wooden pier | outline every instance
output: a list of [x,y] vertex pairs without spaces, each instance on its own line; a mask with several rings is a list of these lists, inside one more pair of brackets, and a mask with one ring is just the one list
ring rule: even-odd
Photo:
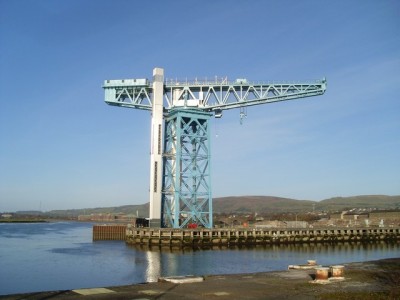
[[400,241],[400,228],[353,228],[331,229],[254,229],[250,228],[226,229],[166,229],[144,228],[134,228],[127,226],[126,233],[126,242],[130,244],[139,245],[181,247],[193,247],[226,246],[283,244],[298,243],[324,243],[347,242],[361,242]]

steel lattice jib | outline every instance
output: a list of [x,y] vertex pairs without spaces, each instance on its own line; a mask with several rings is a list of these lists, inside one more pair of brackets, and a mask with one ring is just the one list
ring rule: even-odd
[[163,159],[163,165],[164,169],[163,178],[162,203],[162,223],[163,227],[182,228],[194,224],[208,228],[212,228],[212,197],[210,171],[210,141],[209,120],[213,114],[199,110],[177,109],[171,111],[165,119],[165,141]]
[[154,68],[153,73],[153,82],[146,79],[132,79],[106,80],[103,86],[105,93],[105,100],[107,104],[116,106],[147,110],[152,111],[150,164],[149,215],[149,227],[170,227],[175,228],[201,226],[212,228],[212,200],[210,170],[210,142],[209,121],[212,112],[216,118],[222,117],[222,111],[227,109],[244,108],[250,106],[317,96],[325,93],[327,86],[326,79],[301,82],[255,82],[244,79],[230,81],[226,78],[213,80],[197,81],[165,80],[163,68]]

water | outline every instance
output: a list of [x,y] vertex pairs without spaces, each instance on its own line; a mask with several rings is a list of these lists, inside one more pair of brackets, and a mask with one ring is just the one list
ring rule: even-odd
[[58,222],[56,223],[0,224],[0,295],[16,293],[110,286],[155,281],[161,276],[194,275],[226,274],[260,272],[287,269],[288,264],[303,264],[310,259],[316,259],[318,264],[328,265],[396,257],[400,257],[400,244],[342,244],[334,246],[322,245],[300,245],[204,250],[172,250],[142,249],[128,246],[123,242],[106,241],[92,242],[92,223]]

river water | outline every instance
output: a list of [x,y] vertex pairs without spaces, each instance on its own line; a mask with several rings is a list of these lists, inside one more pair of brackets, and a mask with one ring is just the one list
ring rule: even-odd
[[303,264],[310,259],[316,259],[318,264],[326,265],[400,257],[400,243],[351,244],[325,245],[298,245],[202,250],[195,250],[146,249],[127,246],[124,242],[112,241],[104,241],[92,242],[92,223],[58,222],[53,223],[0,224],[0,295],[16,293],[123,285],[155,281],[161,276],[196,275],[225,274],[262,272],[287,269],[289,264]]

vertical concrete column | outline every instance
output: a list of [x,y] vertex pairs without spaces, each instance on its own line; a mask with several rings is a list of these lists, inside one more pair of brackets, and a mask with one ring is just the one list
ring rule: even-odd
[[162,185],[162,179],[163,167],[162,163],[163,143],[163,105],[164,83],[164,70],[160,68],[155,68],[153,71],[153,100],[151,132],[150,175],[150,212],[149,214],[150,218],[149,227],[161,227],[161,207]]

